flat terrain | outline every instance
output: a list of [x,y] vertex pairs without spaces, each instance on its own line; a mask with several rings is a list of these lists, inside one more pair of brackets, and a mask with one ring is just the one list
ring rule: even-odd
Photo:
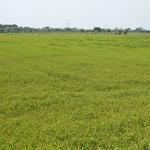
[[40,34],[0,34],[0,150],[77,150],[148,150],[150,147],[150,35],[139,34],[135,35],[109,35],[86,33],[62,33]]

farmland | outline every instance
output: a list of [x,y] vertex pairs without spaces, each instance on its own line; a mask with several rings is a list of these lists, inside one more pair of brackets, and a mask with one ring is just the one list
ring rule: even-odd
[[39,33],[29,33],[27,34],[20,33],[16,34],[0,34],[0,150],[7,150],[69,150],[125,150],[148,150],[150,147],[150,35],[146,34],[113,35],[109,34],[75,33],[49,33],[45,34]]

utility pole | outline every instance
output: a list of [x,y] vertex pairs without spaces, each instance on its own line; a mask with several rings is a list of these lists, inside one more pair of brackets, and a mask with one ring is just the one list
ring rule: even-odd
[[69,22],[67,22],[67,28],[69,28]]

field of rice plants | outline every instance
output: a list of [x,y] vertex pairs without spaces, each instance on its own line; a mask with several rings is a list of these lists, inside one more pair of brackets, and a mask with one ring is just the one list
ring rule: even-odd
[[150,150],[150,35],[146,34],[113,35],[109,34],[75,33],[32,33],[25,34],[20,33],[16,34],[0,34],[0,149],[4,150],[89,150]]

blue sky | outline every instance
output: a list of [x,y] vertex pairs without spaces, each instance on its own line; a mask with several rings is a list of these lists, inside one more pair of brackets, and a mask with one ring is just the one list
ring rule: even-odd
[[42,26],[59,27],[66,27],[68,21],[70,27],[88,28],[92,28],[95,26],[110,28],[120,27],[124,28],[129,27],[133,28],[140,27],[150,29],[150,0],[0,0],[0,24],[17,24],[21,26],[42,27]]

